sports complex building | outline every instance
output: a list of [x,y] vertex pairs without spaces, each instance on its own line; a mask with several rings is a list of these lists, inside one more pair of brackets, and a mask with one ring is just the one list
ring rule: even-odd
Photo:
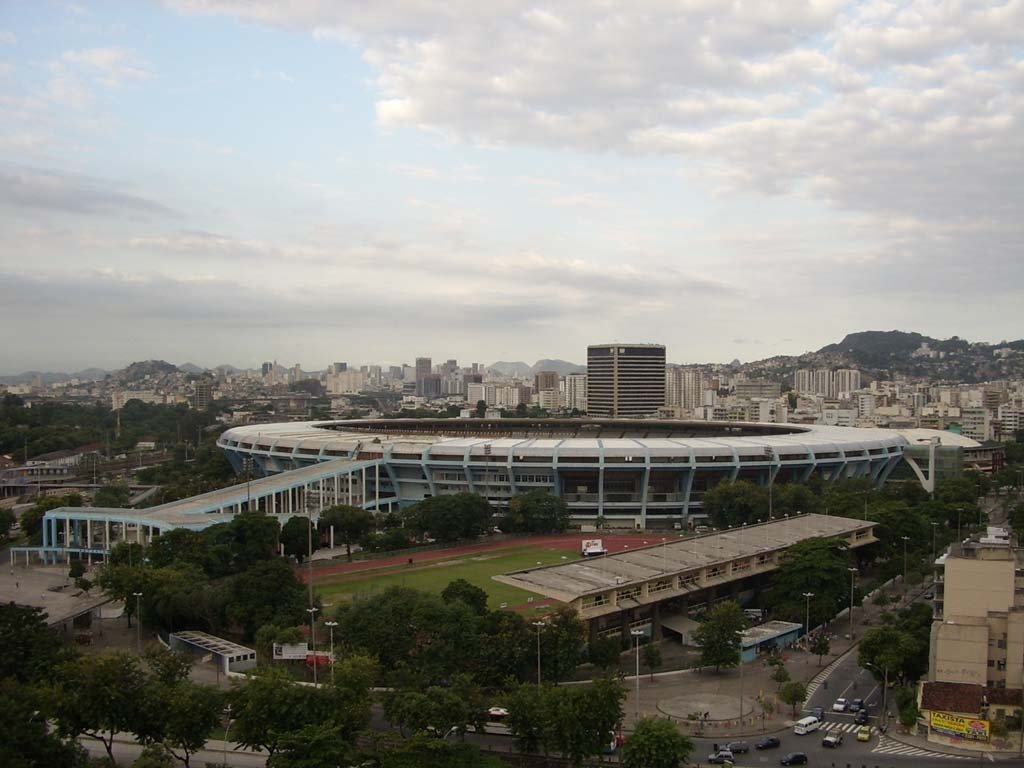
[[470,492],[484,496],[499,510],[513,495],[542,488],[565,499],[574,524],[667,531],[685,529],[701,519],[703,494],[721,482],[745,480],[762,485],[862,477],[880,486],[903,457],[909,441],[896,431],[811,425],[637,420],[402,419],[287,423],[236,427],[222,434],[218,442],[236,471],[252,480],[198,496],[144,509],[60,508],[45,513],[42,547],[18,549],[51,560],[72,553],[101,556],[120,540],[146,542],[159,533],[179,527],[200,530],[248,509],[275,515],[283,522],[295,515],[318,517],[323,510],[337,503],[355,504],[371,510],[390,510],[436,495]]
[[611,526],[635,528],[681,528],[701,513],[703,493],[723,481],[745,480],[762,485],[784,482],[806,482],[816,475],[826,481],[864,476],[880,486],[902,457],[907,440],[889,430],[779,424],[617,420],[452,420],[428,419],[318,422],[237,427],[224,433],[218,443],[239,473],[250,460],[257,475],[270,475],[333,460],[380,462],[383,470],[369,494],[408,504],[435,495],[463,492],[479,493],[500,509],[515,494],[544,488],[565,500],[575,523],[592,523],[599,517]]

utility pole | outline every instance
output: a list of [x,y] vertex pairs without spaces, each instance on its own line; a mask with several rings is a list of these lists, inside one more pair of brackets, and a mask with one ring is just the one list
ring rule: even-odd
[[136,600],[136,618],[137,640],[137,652],[140,658],[142,654],[141,645],[141,623],[140,600],[142,595],[142,591],[136,591],[132,593]]
[[316,652],[315,619],[316,612],[320,609],[314,606],[306,609],[310,616],[311,641],[312,645],[313,669],[313,682],[314,686],[317,686],[317,674],[318,660]]
[[635,648],[635,657],[636,661],[635,672],[635,722],[638,722],[640,718],[640,687],[639,664],[639,650],[640,638],[644,635],[644,631],[639,629],[634,629],[630,631],[634,640]]
[[541,629],[544,625],[544,621],[536,621],[532,623],[536,627],[537,633],[536,637],[537,649],[537,667],[536,671],[538,688],[541,684]]
[[907,544],[910,539],[906,535],[901,537],[903,544],[903,588],[905,592],[907,589],[908,564],[907,555]]

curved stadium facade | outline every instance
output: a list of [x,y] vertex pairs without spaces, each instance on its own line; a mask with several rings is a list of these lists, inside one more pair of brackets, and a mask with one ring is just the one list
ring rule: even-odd
[[362,473],[359,500],[378,500],[367,507],[413,503],[429,496],[466,492],[478,493],[499,507],[517,494],[543,488],[565,499],[577,524],[599,519],[616,526],[663,528],[680,527],[701,516],[703,493],[723,481],[745,480],[760,484],[863,477],[880,486],[902,457],[908,441],[896,431],[790,424],[614,420],[482,420],[397,420],[331,421],[253,425],[231,428],[217,441],[236,471],[265,477],[340,459],[375,468],[371,474]]

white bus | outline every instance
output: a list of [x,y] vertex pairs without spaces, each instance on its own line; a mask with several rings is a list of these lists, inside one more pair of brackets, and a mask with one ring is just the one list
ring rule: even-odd
[[798,735],[804,735],[812,732],[820,728],[821,722],[818,718],[811,716],[807,716],[797,721],[794,725],[794,733]]

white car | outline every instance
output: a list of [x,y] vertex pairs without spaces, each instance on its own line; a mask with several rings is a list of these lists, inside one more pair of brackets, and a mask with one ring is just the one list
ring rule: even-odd
[[832,707],[832,711],[837,712],[847,712],[847,700],[844,698],[840,698],[835,701]]

